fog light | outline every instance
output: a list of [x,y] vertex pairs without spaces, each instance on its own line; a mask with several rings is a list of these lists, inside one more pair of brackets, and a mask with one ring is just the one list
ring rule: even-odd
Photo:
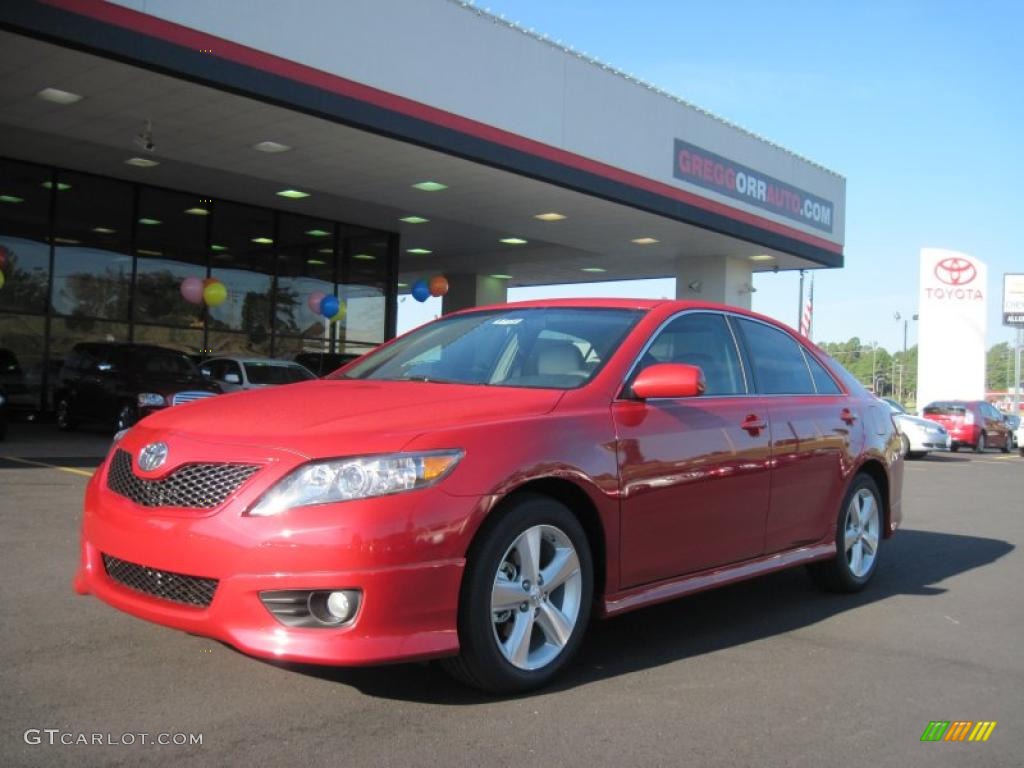
[[309,595],[308,608],[311,615],[319,622],[330,625],[338,625],[346,623],[352,620],[358,608],[360,594],[358,590],[338,590],[329,592],[314,592]]

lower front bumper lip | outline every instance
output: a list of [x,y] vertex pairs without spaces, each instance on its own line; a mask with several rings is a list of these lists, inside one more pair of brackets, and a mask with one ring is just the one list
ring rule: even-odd
[[[82,564],[73,581],[78,594],[91,594],[110,605],[133,616],[198,635],[220,640],[247,654],[261,658],[323,665],[358,666],[454,655],[458,650],[456,614],[464,560],[442,561],[376,571],[242,574],[220,579],[212,602],[206,608],[176,603],[133,590],[107,577],[100,552],[85,542]],[[289,589],[329,589],[334,588],[362,588],[363,601],[354,620],[340,628],[292,628],[281,624],[266,608],[258,597],[261,591]],[[429,600],[422,600],[424,593],[434,596]]]

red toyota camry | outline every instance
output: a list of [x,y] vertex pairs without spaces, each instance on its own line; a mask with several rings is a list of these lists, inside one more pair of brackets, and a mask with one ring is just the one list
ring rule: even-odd
[[887,409],[818,349],[768,318],[725,306],[672,301],[566,300],[496,306],[449,315],[401,337],[322,380],[210,399],[152,415],[121,436],[86,491],[78,588],[136,616],[220,640],[254,656],[320,664],[355,665],[438,657],[463,681],[493,691],[525,690],[550,680],[576,653],[592,612],[603,617],[800,564],[825,588],[852,592],[865,586],[877,568],[882,542],[901,522],[901,442]]

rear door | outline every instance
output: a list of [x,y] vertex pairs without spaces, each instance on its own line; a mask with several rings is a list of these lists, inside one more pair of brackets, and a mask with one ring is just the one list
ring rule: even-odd
[[848,472],[863,441],[862,415],[852,398],[848,397],[814,356],[792,336],[781,329],[750,318],[734,317],[734,321],[745,344],[757,391],[764,398],[772,426],[771,441],[771,491],[765,531],[765,553],[772,553],[819,541],[828,534],[835,520],[845,489]]

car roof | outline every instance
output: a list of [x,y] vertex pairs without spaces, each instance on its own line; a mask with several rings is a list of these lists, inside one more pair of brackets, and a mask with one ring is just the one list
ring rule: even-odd
[[299,364],[291,360],[273,358],[229,355],[221,355],[209,358],[203,361],[204,364],[214,361],[224,360],[228,360],[240,363],[259,363],[270,364],[293,367],[301,367]]

